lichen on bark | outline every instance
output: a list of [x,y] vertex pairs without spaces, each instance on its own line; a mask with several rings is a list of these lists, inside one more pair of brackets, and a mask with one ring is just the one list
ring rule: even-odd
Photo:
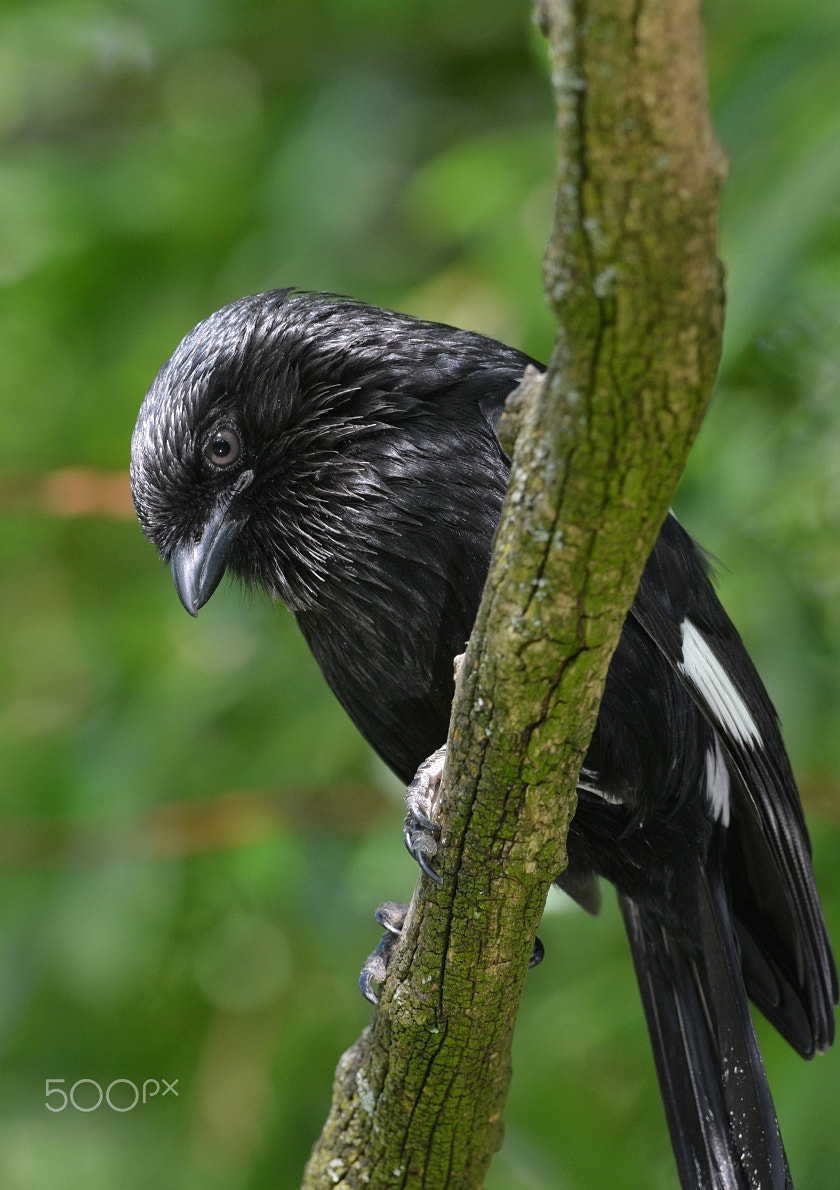
[[724,162],[709,123],[699,6],[696,0],[542,0],[537,17],[549,40],[558,117],[558,176],[555,226],[546,257],[545,284],[560,327],[546,377],[530,378],[511,401],[505,434],[512,457],[511,480],[482,604],[457,684],[446,772],[439,865],[444,884],[420,881],[371,1026],[342,1060],[336,1075],[332,1111],[305,1173],[304,1187],[389,1187],[476,1190],[501,1140],[503,1107],[510,1079],[510,1049],[518,1003],[547,890],[564,865],[564,837],[574,809],[576,778],[592,731],[609,659],[712,391],[720,349],[723,302],[715,229]]

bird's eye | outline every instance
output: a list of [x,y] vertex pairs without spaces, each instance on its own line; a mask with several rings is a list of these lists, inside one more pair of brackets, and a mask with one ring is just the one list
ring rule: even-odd
[[222,469],[229,467],[237,461],[241,452],[241,447],[239,437],[233,429],[226,427],[214,431],[211,435],[205,448],[205,456],[214,467]]

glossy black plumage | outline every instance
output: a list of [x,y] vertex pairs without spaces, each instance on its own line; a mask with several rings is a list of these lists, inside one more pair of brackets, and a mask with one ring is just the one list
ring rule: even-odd
[[[507,481],[508,463],[494,432],[505,400],[530,359],[488,338],[323,295],[279,291],[241,300],[214,315],[189,334],[156,378],[140,412],[132,448],[132,482],[140,525],[172,566],[181,599],[194,615],[226,570],[282,599],[293,611],[328,681],[363,734],[404,781],[446,738],[452,692],[452,662],[471,632]],[[785,1188],[791,1182],[747,1005],[746,992],[799,1052],[807,1057],[831,1044],[838,982],[812,875],[807,831],[773,709],[738,636],[713,593],[703,555],[671,516],[657,542],[611,665],[596,730],[582,771],[578,807],[569,838],[570,865],[558,882],[585,902],[595,876],[609,878],[619,892],[645,1008],[682,1183],[685,1188]]]

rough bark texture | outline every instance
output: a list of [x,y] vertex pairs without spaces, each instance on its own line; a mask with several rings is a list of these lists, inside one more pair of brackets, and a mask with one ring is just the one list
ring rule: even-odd
[[724,162],[709,125],[699,7],[695,0],[597,0],[592,3],[545,0],[537,17],[551,45],[559,129],[558,214],[546,261],[546,288],[561,325],[549,373],[522,386],[505,418],[514,466],[484,598],[458,683],[446,773],[439,888],[421,880],[372,1025],[340,1062],[329,1120],[307,1168],[304,1187],[478,1188],[502,1136],[501,1116],[510,1078],[510,1048],[516,1013],[536,930],[550,884],[563,867],[565,832],[574,809],[576,777],[592,731],[609,658],[710,396],[719,357],[723,302],[715,222]]

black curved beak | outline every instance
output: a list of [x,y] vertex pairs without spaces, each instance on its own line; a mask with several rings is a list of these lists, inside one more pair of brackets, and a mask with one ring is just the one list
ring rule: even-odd
[[171,567],[175,586],[182,605],[192,616],[196,616],[200,608],[209,600],[223,577],[231,547],[246,522],[245,516],[238,517],[230,512],[233,499],[248,486],[253,478],[253,471],[242,472],[233,488],[216,507],[207,522],[198,540],[176,547],[171,554]]

